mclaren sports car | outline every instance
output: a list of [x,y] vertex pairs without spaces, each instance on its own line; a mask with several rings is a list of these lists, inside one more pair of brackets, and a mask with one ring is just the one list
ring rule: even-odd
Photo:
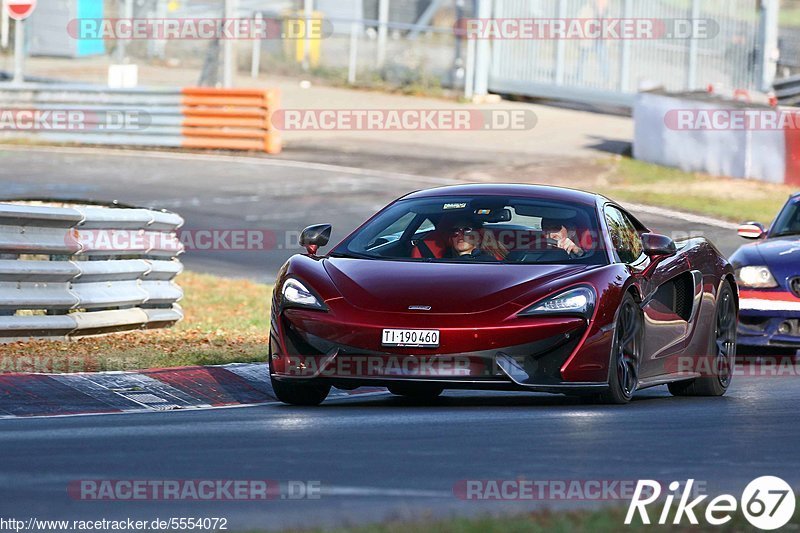
[[703,237],[675,242],[667,236],[653,233],[622,206],[600,195],[568,189],[527,185],[461,185],[414,192],[386,206],[324,255],[319,251],[329,243],[332,227],[326,224],[310,226],[301,233],[300,243],[307,253],[292,256],[279,272],[272,304],[269,369],[277,399],[293,405],[319,405],[333,388],[352,390],[363,386],[386,387],[392,394],[431,400],[447,389],[526,391],[583,396],[587,401],[621,404],[629,402],[637,390],[665,384],[674,395],[718,396],[725,393],[731,381],[737,341],[738,293],[734,270],[720,252]]

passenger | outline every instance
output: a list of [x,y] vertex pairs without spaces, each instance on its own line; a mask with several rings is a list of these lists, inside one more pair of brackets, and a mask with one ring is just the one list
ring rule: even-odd
[[567,229],[563,221],[552,219],[542,219],[542,231],[546,237],[557,242],[557,246],[568,253],[571,258],[579,258],[585,255],[585,251],[575,243],[579,240],[576,231]]
[[482,225],[478,222],[465,219],[460,219],[450,225],[449,236],[449,247],[444,257],[447,258],[465,261],[487,261],[496,262],[497,258],[493,255],[485,250],[481,247]]

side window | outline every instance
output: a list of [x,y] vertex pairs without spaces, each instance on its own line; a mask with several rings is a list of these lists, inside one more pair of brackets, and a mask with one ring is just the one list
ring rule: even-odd
[[431,231],[435,230],[435,227],[433,223],[430,219],[425,219],[420,226],[414,233],[414,238]]
[[634,263],[639,259],[643,252],[643,244],[640,236],[636,228],[622,211],[612,206],[605,207],[605,216],[607,224],[616,255],[619,261],[628,264]]

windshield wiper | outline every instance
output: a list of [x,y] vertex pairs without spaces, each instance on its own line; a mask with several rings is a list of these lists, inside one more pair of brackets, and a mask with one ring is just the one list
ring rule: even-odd
[[350,253],[340,252],[332,252],[327,255],[333,258],[337,258],[360,259],[369,259],[371,257],[358,255]]

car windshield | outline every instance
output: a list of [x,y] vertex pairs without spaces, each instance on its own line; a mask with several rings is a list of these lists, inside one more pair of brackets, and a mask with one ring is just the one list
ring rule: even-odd
[[607,264],[607,258],[600,243],[596,210],[584,205],[541,199],[478,196],[474,197],[447,197],[401,200],[385,209],[331,252],[332,257],[353,257],[381,260],[432,262],[461,262],[527,264]]
[[794,235],[800,235],[800,199],[796,199],[786,205],[779,215],[772,227],[770,237],[776,237]]

